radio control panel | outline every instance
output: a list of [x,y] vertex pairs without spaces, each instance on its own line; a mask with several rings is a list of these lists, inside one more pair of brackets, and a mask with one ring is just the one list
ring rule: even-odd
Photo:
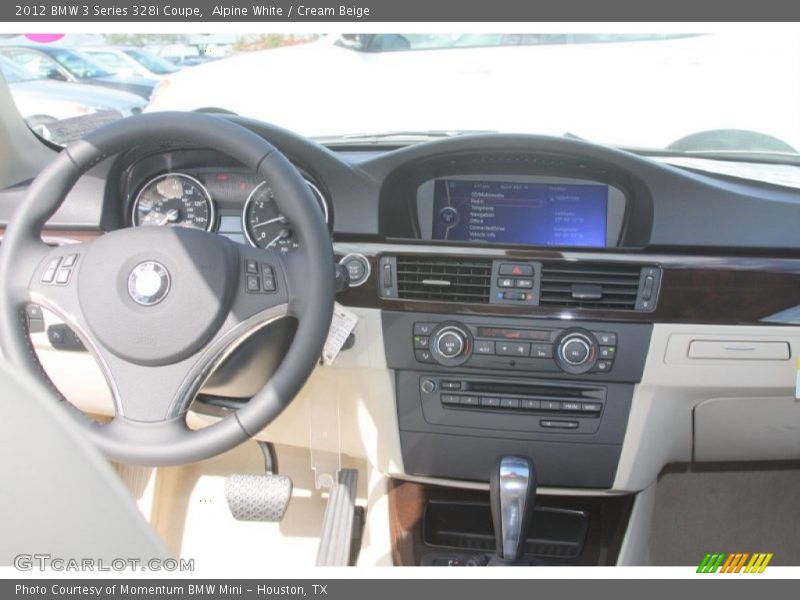
[[492,416],[515,419],[516,425],[524,425],[525,431],[548,430],[561,430],[591,433],[596,431],[606,402],[607,390],[606,386],[557,383],[552,382],[510,379],[471,377],[450,378],[445,376],[427,375],[420,378],[420,395],[423,407],[432,421],[438,420],[436,414],[447,415],[448,411],[482,411],[487,417]]

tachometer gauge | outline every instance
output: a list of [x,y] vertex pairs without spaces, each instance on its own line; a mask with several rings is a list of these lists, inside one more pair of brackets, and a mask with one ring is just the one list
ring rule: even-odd
[[136,226],[183,226],[206,230],[211,230],[214,220],[214,207],[213,202],[207,190],[196,178],[180,173],[170,173],[156,177],[148,182],[140,191],[133,204],[132,223]]
[[[247,238],[251,245],[262,248],[274,248],[283,252],[299,247],[288,220],[278,211],[272,190],[265,181],[253,189],[246,202],[243,214],[243,227]],[[328,219],[327,204],[319,189],[311,183],[307,182],[313,194],[317,200],[327,223]]]

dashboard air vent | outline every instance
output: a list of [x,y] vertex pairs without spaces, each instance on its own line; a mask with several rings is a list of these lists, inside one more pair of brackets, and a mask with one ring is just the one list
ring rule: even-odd
[[402,299],[480,303],[488,303],[490,299],[492,264],[491,260],[469,259],[447,259],[430,257],[398,256],[396,260],[398,297]]
[[542,264],[540,298],[540,306],[559,306],[575,308],[593,308],[631,310],[636,310],[642,271],[642,267],[637,265],[623,265],[608,263],[580,262],[582,263],[546,263]]

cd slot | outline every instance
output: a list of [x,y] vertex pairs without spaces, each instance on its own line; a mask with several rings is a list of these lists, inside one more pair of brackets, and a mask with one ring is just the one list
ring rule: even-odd
[[555,429],[580,431],[582,419],[599,419],[606,401],[607,387],[566,383],[556,383],[538,380],[527,382],[515,380],[482,378],[456,379],[442,378],[437,381],[423,377],[420,383],[423,403],[428,396],[433,396],[439,406],[446,411],[479,411],[485,414],[492,413],[496,415],[513,413],[520,416],[545,417],[538,421],[539,428],[551,430]]
[[574,386],[535,385],[509,382],[477,381],[466,380],[461,382],[461,389],[465,391],[493,394],[508,394],[543,399],[579,399],[583,398],[602,399],[605,394],[602,388]]

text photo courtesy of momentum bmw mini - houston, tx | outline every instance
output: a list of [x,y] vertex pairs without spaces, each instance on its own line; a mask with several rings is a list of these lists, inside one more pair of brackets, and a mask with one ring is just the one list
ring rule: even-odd
[[[311,596],[531,593],[560,583],[577,595],[604,584],[639,584],[617,594],[652,593],[653,578],[672,596],[708,580],[735,595],[800,575],[800,361],[800,27],[787,11],[782,23],[649,22],[540,22],[532,6],[398,6],[369,1],[329,13],[324,3],[251,5],[186,0],[169,6],[97,1],[9,7],[0,26],[0,572],[14,597]],[[565,9],[542,3],[557,18]]]

